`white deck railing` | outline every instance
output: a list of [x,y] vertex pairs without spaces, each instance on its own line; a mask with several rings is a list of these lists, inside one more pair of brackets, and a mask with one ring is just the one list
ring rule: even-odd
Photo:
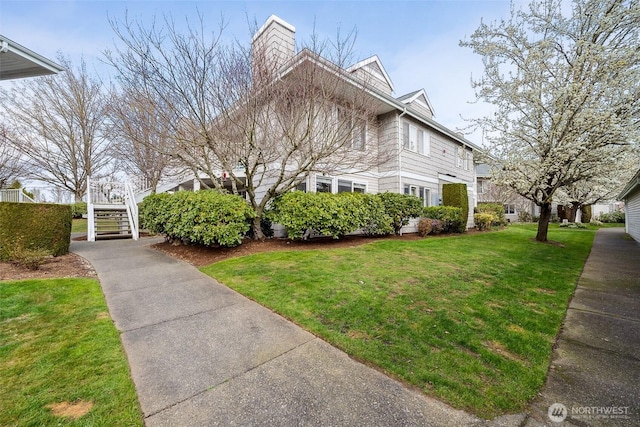
[[0,202],[28,203],[35,203],[35,201],[30,197],[23,192],[22,189],[2,189],[0,192]]

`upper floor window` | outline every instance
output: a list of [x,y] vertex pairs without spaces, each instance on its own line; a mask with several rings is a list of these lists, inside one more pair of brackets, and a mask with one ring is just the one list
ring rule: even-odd
[[346,180],[338,180],[338,193],[347,192],[366,193],[366,184],[362,183],[358,183]]
[[422,129],[407,121],[403,121],[403,148],[423,155],[430,155],[430,146],[429,135]]

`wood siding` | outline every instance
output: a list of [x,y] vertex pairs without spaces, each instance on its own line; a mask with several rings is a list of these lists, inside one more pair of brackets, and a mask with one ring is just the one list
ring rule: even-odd
[[625,210],[626,222],[626,230],[629,235],[636,241],[640,242],[640,187],[635,192],[629,195],[626,200]]

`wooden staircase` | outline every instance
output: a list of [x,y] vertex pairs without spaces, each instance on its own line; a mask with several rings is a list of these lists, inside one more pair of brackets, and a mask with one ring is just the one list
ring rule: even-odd
[[125,206],[105,205],[95,205],[93,210],[95,237],[96,240],[121,238],[132,238],[131,228],[129,222],[129,217]]
[[87,241],[91,241],[111,239],[130,238],[137,240],[139,236],[138,223],[138,211],[132,186],[128,183],[114,182],[104,182],[89,180],[87,193],[88,223]]

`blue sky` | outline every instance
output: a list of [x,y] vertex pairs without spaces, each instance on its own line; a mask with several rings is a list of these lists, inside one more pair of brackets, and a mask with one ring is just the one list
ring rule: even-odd
[[[180,24],[186,16],[193,20],[199,11],[209,20],[208,29],[217,29],[221,15],[227,23],[225,37],[249,44],[250,37],[247,19],[255,20],[259,26],[273,13],[296,27],[296,41],[308,40],[314,28],[320,37],[334,39],[339,25],[344,33],[356,27],[358,34],[354,50],[354,60],[360,60],[377,53],[396,88],[395,97],[421,88],[425,89],[435,110],[435,119],[451,129],[458,129],[467,125],[459,116],[472,117],[487,114],[487,106],[469,103],[475,99],[470,84],[471,74],[478,78],[482,71],[481,60],[469,49],[458,47],[459,40],[469,36],[479,25],[481,20],[490,21],[508,17],[510,5],[508,0],[484,1],[477,0],[421,1],[157,1],[148,0],[128,1],[58,1],[0,0],[0,34],[50,59],[55,59],[58,50],[76,62],[83,54],[89,67],[107,78],[108,70],[100,61],[104,50],[114,46],[115,38],[107,17],[123,20],[127,10],[130,17],[145,23],[150,23],[154,15],[158,17],[169,14]],[[474,142],[480,143],[478,132],[467,136]]]

